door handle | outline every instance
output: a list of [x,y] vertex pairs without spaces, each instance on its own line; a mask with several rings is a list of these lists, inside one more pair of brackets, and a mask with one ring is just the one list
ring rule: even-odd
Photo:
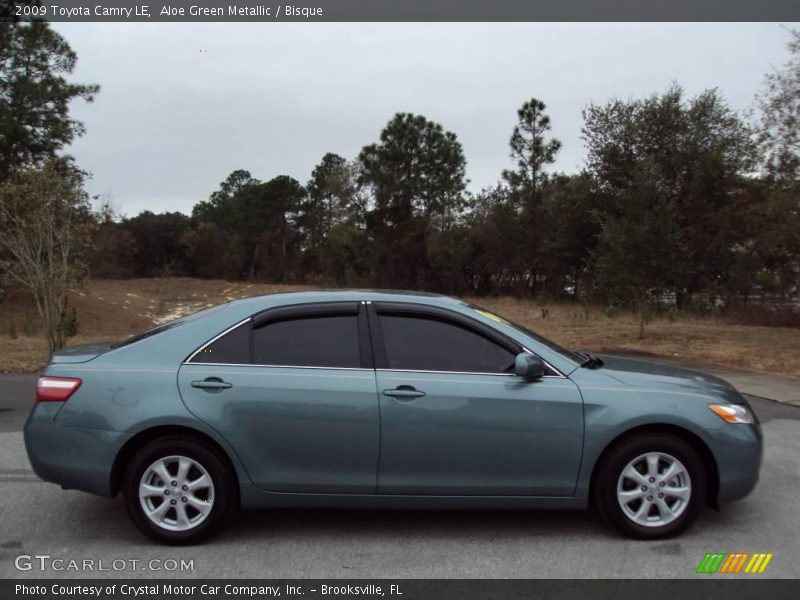
[[416,390],[413,386],[401,385],[394,389],[387,389],[383,391],[383,395],[394,397],[400,400],[411,400],[415,398],[422,397],[427,394],[423,391]]
[[219,378],[209,377],[204,380],[191,382],[191,386],[195,388],[203,389],[210,392],[219,392],[232,387],[232,384],[224,381]]

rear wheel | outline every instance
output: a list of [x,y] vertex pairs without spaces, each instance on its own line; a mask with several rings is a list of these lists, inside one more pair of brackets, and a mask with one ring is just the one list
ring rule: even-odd
[[613,447],[598,468],[594,481],[593,491],[595,504],[605,519],[623,534],[636,539],[656,539],[674,536],[688,528],[697,516],[706,500],[707,486],[706,470],[698,454],[691,445],[679,438],[668,434],[650,434],[632,436]]
[[203,540],[220,528],[232,514],[235,502],[235,480],[226,464],[214,451],[191,439],[175,437],[155,440],[137,452],[128,467],[123,488],[127,510],[135,524],[149,537],[166,544],[191,544]]

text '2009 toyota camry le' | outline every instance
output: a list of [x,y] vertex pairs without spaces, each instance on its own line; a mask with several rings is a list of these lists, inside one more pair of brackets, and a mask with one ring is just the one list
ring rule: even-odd
[[54,353],[37,385],[37,400],[25,427],[25,443],[34,470],[44,480],[109,497],[122,491],[131,519],[148,536],[165,543],[195,543],[221,527],[237,507],[465,508],[596,508],[618,531],[635,538],[663,538],[686,530],[702,507],[743,498],[755,487],[762,458],[762,431],[745,398],[726,382],[699,373],[646,363],[569,351],[509,321],[457,299],[418,293],[367,291],[319,291],[268,295],[232,302],[176,320],[119,343],[72,347]]

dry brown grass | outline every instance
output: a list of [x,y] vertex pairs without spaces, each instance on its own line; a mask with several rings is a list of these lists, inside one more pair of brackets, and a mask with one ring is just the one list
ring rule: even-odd
[[[609,318],[601,308],[567,303],[546,303],[509,298],[472,298],[471,301],[521,324],[567,347],[602,352],[641,352],[683,360],[748,370],[800,376],[800,328],[753,326],[710,317],[678,317],[671,320],[666,317],[655,318],[647,324],[644,339],[638,339],[638,319],[635,315],[623,313]],[[547,317],[541,312],[547,308]]]
[[[79,326],[78,335],[68,340],[70,346],[96,341],[120,339],[188,313],[229,300],[271,292],[303,289],[303,286],[292,286],[184,278],[153,278],[130,280],[91,280],[79,289],[73,290],[68,297],[68,307],[75,307]],[[42,337],[25,335],[23,329],[27,314],[35,318],[36,312],[33,304],[27,297],[15,296],[0,305],[0,372],[38,372],[47,361],[47,345]],[[15,324],[17,339],[11,339],[9,332],[11,323]]]
[[[657,318],[648,323],[644,340],[637,339],[637,318],[633,315],[607,316],[601,308],[565,303],[549,303],[511,298],[472,298],[471,301],[521,324],[568,347],[607,352],[634,351],[735,368],[800,376],[800,332],[797,328],[756,326],[710,318]],[[119,339],[185,313],[232,299],[271,292],[304,289],[304,287],[182,278],[119,280],[94,280],[69,295],[69,307],[75,307],[80,325],[79,335],[69,340],[69,345],[112,339]],[[34,372],[41,369],[47,358],[46,343],[37,336],[27,336],[22,333],[26,312],[35,315],[35,310],[28,299],[17,296],[0,305],[0,372]],[[18,339],[10,339],[8,325],[14,322]],[[547,308],[547,316],[543,316],[542,308]]]

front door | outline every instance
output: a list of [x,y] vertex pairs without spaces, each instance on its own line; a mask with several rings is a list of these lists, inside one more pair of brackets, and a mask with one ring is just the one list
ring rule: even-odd
[[484,326],[473,329],[462,318],[452,320],[426,311],[376,304],[371,323],[376,347],[377,382],[381,406],[381,442],[377,493],[388,494],[559,496],[571,496],[574,492],[582,450],[583,422],[582,401],[576,384],[556,373],[531,382],[512,374],[517,349],[511,341],[488,335]]

